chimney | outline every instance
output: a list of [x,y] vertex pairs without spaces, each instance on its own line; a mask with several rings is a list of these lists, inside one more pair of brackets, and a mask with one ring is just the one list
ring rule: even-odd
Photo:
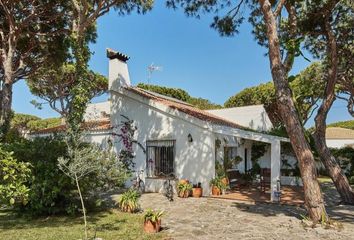
[[131,86],[127,62],[130,58],[126,55],[108,48],[107,49],[107,56],[109,59],[109,90],[114,90],[118,91],[121,87],[127,87]]

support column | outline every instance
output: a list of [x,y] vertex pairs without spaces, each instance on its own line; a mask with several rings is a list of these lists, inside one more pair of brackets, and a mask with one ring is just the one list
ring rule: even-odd
[[277,181],[280,180],[281,157],[281,145],[279,140],[274,140],[271,144],[271,186],[270,184],[271,190],[271,201],[275,201],[279,200],[275,197],[274,192],[275,191],[277,190]]

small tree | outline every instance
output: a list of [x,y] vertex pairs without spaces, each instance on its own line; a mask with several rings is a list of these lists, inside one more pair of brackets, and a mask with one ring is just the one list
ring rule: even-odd
[[100,171],[102,177],[113,168],[119,171],[120,169],[124,175],[124,166],[117,160],[116,155],[110,152],[106,151],[102,151],[98,146],[92,145],[76,144],[77,148],[68,147],[68,158],[60,157],[58,160],[58,165],[59,169],[65,173],[70,178],[75,181],[81,203],[84,219],[84,223],[85,239],[89,238],[88,237],[87,230],[87,225],[86,212],[83,195],[81,191],[80,185],[80,181],[85,177],[94,172]]

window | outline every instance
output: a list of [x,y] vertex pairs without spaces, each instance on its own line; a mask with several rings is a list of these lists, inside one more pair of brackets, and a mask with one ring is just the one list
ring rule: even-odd
[[224,158],[228,160],[234,159],[237,155],[237,147],[224,147]]
[[146,146],[147,144],[147,169],[149,177],[161,177],[170,175],[174,173],[174,168],[175,146],[175,140],[157,140],[153,141],[147,141]]
[[235,159],[237,156],[237,147],[224,147],[224,165],[225,169],[232,169],[236,167],[238,166],[234,166],[232,161],[231,160]]

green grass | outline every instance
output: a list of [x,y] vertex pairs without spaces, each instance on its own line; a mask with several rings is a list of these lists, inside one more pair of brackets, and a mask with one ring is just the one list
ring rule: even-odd
[[333,182],[331,178],[326,176],[320,176],[317,178],[320,183],[332,183]]
[[[83,223],[82,218],[78,217],[55,216],[51,217],[31,219],[32,218],[20,217],[16,216],[12,211],[0,210],[0,239],[8,239],[15,240],[19,239],[24,240],[70,240],[82,239],[83,235]],[[133,239],[151,240],[156,239],[166,239],[166,233],[162,232],[155,234],[148,234],[144,233],[143,229],[142,214],[135,214],[123,213],[116,210],[111,210],[93,214],[89,214],[88,220],[89,224],[89,233],[92,238],[96,231],[96,237],[102,238],[104,240],[122,239],[126,240]]]

